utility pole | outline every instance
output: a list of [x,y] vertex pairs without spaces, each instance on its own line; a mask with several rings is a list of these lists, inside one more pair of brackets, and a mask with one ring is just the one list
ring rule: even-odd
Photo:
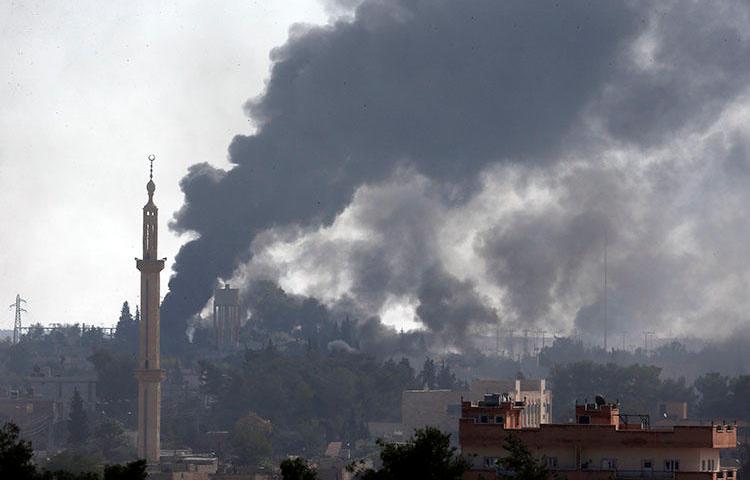
[[649,343],[648,344],[649,337],[655,334],[655,332],[651,331],[645,331],[643,332],[644,336],[644,349],[646,354],[648,353],[649,349],[648,347]]
[[608,349],[608,313],[607,284],[608,248],[608,234],[605,228],[604,256],[604,290],[603,294],[604,308],[604,319],[603,332],[604,347],[605,353]]
[[524,356],[528,356],[529,350],[528,335],[529,331],[528,329],[524,329],[523,331],[524,335],[524,341],[523,350]]
[[17,344],[20,340],[20,337],[22,326],[21,312],[28,312],[20,305],[23,303],[27,303],[26,300],[22,299],[19,294],[17,294],[15,302],[8,307],[11,309],[15,309],[15,315],[13,335],[13,344]]

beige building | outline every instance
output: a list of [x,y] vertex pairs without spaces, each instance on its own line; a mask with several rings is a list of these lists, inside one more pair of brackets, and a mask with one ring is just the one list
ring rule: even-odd
[[416,428],[423,428],[427,426],[434,426],[445,432],[457,434],[458,430],[458,423],[461,413],[461,399],[468,392],[448,390],[407,390],[402,393],[401,415],[404,434],[409,438]]

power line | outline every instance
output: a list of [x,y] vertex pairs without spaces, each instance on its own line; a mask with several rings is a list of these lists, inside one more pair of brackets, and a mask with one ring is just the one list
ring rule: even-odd
[[17,344],[20,339],[20,335],[22,327],[22,323],[21,312],[28,312],[21,305],[22,303],[27,304],[26,300],[22,299],[19,294],[17,294],[15,302],[8,307],[11,309],[15,309],[15,314],[13,336],[13,344]]

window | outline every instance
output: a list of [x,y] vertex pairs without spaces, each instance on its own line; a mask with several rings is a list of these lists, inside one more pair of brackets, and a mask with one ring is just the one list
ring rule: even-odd
[[546,463],[548,468],[552,469],[556,469],[558,466],[558,458],[556,457],[546,457]]
[[504,417],[502,416],[496,416],[495,419],[495,423],[499,424],[504,425]]
[[664,461],[664,470],[667,471],[678,471],[679,469],[679,460],[677,459],[668,459]]
[[705,471],[706,469],[706,460],[704,459],[702,460],[701,461],[701,471]]
[[578,417],[578,423],[581,424],[590,424],[590,416],[586,415],[583,415]]
[[496,457],[484,457],[484,466],[488,468],[489,468],[497,466],[498,462],[498,458]]
[[488,424],[488,416],[486,415],[481,415],[480,418],[480,423],[486,424],[487,422]]
[[610,458],[603,458],[601,462],[601,466],[602,470],[614,470],[617,468],[616,465],[616,459]]
[[651,471],[653,468],[653,461],[650,459],[645,459],[644,461],[643,459],[642,466],[643,470],[646,470]]

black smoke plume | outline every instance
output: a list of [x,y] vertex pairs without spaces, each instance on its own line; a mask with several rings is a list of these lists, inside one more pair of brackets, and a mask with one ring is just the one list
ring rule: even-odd
[[[536,175],[563,175],[554,167],[573,154],[587,158],[588,176],[597,176],[598,152],[604,148],[649,149],[689,129],[709,125],[744,86],[748,77],[748,43],[738,19],[747,17],[747,5],[729,2],[710,7],[704,4],[570,1],[530,1],[366,0],[358,6],[353,17],[320,27],[295,27],[287,43],[271,52],[273,67],[265,91],[245,106],[258,131],[235,137],[228,150],[233,169],[225,171],[203,164],[194,165],[180,183],[186,200],[171,225],[175,231],[198,234],[179,251],[162,309],[166,338],[180,338],[187,320],[208,302],[217,278],[228,278],[251,258],[251,241],[266,230],[294,225],[307,230],[330,224],[352,201],[360,186],[387,182],[398,169],[410,169],[437,185],[439,204],[460,205],[470,201],[481,188],[478,174],[493,164],[516,165]],[[521,319],[548,316],[554,295],[574,289],[573,277],[584,274],[601,242],[578,237],[610,229],[611,212],[627,211],[627,203],[606,200],[592,209],[575,204],[561,216],[555,211],[517,216],[518,232],[489,228],[478,240],[477,249],[487,261],[488,276],[507,291],[508,307]],[[467,330],[450,326],[468,317],[478,324],[495,322],[498,314],[477,295],[471,282],[456,278],[439,265],[421,269],[414,287],[421,302],[418,314],[427,327],[460,338]],[[391,273],[368,269],[363,285],[387,284]],[[629,198],[625,184],[616,184],[612,194]],[[576,181],[568,176],[564,188],[575,189]],[[549,244],[524,240],[549,238]],[[367,264],[368,251],[362,251],[362,264]],[[566,197],[576,198],[574,189]]]

